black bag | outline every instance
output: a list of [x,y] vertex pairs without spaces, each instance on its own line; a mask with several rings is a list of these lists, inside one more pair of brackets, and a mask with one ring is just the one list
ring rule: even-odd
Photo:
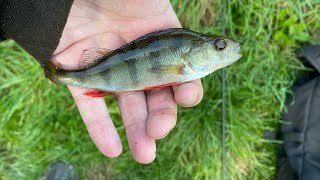
[[287,112],[283,113],[282,120],[287,123],[281,125],[281,130],[279,136],[283,143],[279,146],[277,168],[277,179],[300,179],[305,180],[320,179],[320,45],[307,45],[302,48],[302,51],[298,57],[302,60],[306,67],[313,68],[313,71],[305,75],[294,84],[292,88],[293,92],[293,95],[288,95],[286,100]]

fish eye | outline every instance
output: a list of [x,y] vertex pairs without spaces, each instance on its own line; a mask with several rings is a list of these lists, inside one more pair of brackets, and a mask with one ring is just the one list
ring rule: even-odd
[[221,51],[225,49],[227,45],[227,42],[225,40],[221,39],[217,39],[214,43],[214,46],[217,51]]

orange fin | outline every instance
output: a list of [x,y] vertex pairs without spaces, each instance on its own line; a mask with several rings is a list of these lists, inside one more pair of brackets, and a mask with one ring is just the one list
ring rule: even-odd
[[178,84],[177,82],[171,82],[173,83],[164,84],[155,86],[145,87],[144,90],[149,90],[157,88],[161,88],[169,86],[172,86]]
[[92,90],[85,92],[84,95],[97,98],[100,97],[102,97],[107,96],[112,94],[111,92],[96,90]]
[[184,67],[185,69],[185,65],[165,65],[157,67],[153,68],[151,68],[150,67],[149,72],[157,74],[166,73],[172,74],[181,75],[185,74]]
[[88,49],[83,51],[82,55],[81,55],[78,67],[79,68],[81,69],[89,67],[94,64],[101,58],[109,54],[112,50],[101,48],[95,48],[91,49]]

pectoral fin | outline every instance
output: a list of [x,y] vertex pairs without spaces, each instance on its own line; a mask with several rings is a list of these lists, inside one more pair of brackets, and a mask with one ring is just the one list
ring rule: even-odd
[[88,91],[82,94],[84,94],[84,95],[96,98],[107,96],[112,94],[112,92],[103,91],[99,90],[90,90]]
[[149,72],[157,74],[166,73],[170,74],[183,75],[184,73],[183,68],[184,70],[184,66],[176,65],[163,65],[165,66],[161,66],[152,68],[149,69]]
[[178,65],[168,65],[160,66],[155,68],[155,67],[149,69],[149,72],[157,74],[165,73],[169,74],[180,75],[184,75],[191,74],[195,72],[190,66],[189,63],[184,63],[186,64]]
[[187,57],[190,51],[189,49],[187,52],[181,55],[179,62],[177,65],[164,65],[156,67],[149,69],[150,72],[158,74],[165,73],[178,75],[182,75],[191,74],[194,72],[192,68],[190,68],[190,63],[186,60],[188,59]]
[[79,69],[83,69],[89,67],[94,64],[101,59],[99,58],[101,58],[109,54],[112,50],[108,49],[100,48],[96,48],[92,49],[84,50],[80,58],[80,61],[78,67]]
[[172,86],[178,84],[177,82],[173,82],[171,83],[165,84],[153,86],[145,87],[144,90],[149,90],[159,88],[167,87],[168,86]]

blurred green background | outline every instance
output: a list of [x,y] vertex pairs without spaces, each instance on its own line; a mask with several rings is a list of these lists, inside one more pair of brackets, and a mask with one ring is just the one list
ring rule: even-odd
[[[133,160],[128,148],[116,102],[112,97],[106,98],[109,110],[125,144],[123,153],[119,158],[110,159],[103,156],[91,141],[70,94],[66,87],[53,84],[46,80],[40,67],[30,56],[12,41],[0,42],[0,179],[33,179],[40,178],[51,163],[57,160],[63,160],[74,165],[81,178],[100,179],[215,179],[221,178],[221,70],[203,79],[205,95],[201,104],[193,108],[179,108],[177,127],[165,138],[157,142],[157,158],[151,165],[140,165]],[[276,131],[279,126],[281,111],[285,109],[284,102],[286,93],[290,93],[290,87],[297,75],[306,69],[295,59],[294,49],[307,42],[317,42],[320,38],[320,1],[310,0],[301,1],[261,0],[227,0],[227,35],[240,42],[243,59],[226,69],[227,89],[227,169],[228,179],[272,179],[275,174],[276,151],[277,142],[263,139],[265,130]],[[209,0],[171,0],[174,8],[185,28],[208,34],[221,34],[221,1]]]

